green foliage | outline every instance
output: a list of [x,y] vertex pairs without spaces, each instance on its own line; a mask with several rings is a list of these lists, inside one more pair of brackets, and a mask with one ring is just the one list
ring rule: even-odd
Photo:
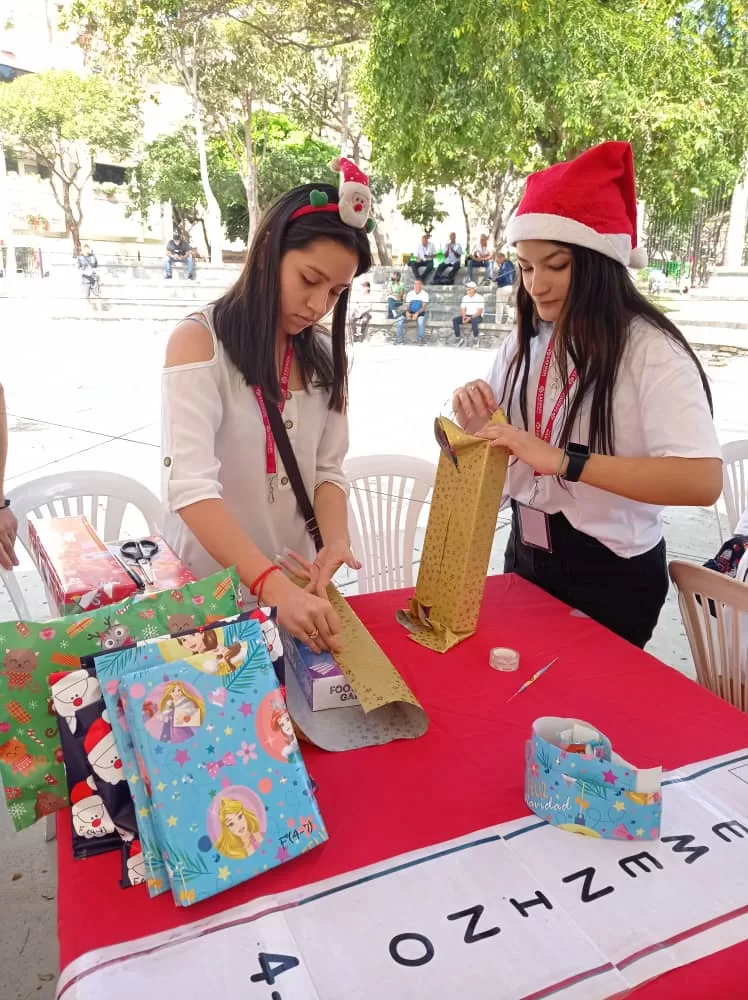
[[424,232],[430,233],[433,229],[434,223],[442,222],[447,217],[447,213],[440,209],[437,204],[434,192],[430,190],[415,189],[407,201],[399,205],[402,216],[408,221],[415,224]]
[[99,76],[82,78],[69,71],[50,71],[45,73],[23,75],[0,87],[0,132],[9,145],[34,157],[47,169],[55,199],[63,210],[67,232],[73,240],[74,252],[78,253],[80,242],[79,233],[82,220],[81,191],[93,172],[93,151],[103,149],[123,158],[132,149],[140,133],[140,113],[136,94],[113,86]]
[[90,166],[91,159],[80,150],[73,150],[73,144],[84,141],[92,148],[104,148],[116,155],[125,156],[132,148],[140,131],[140,118],[136,96],[113,87],[101,77],[81,78],[71,71],[55,71],[23,75],[0,87],[0,131],[16,149],[25,150],[36,156],[51,170],[58,166],[60,161],[75,155],[82,170]]
[[[336,176],[329,171],[327,165],[337,152],[334,146],[302,134],[285,115],[259,112],[253,116],[252,134],[257,163],[259,206],[264,209],[286,190],[298,184],[322,181],[336,184]],[[134,172],[133,190],[139,209],[144,212],[153,204],[168,201],[172,203],[176,223],[192,225],[202,218],[202,187],[192,126],[185,126],[174,134],[160,137],[147,147],[145,157]],[[244,185],[224,137],[214,137],[208,141],[208,164],[211,184],[218,199],[228,238],[246,240],[248,228],[248,208]]]
[[748,141],[748,75],[746,71],[746,5],[742,2],[651,0],[537,0],[514,4],[499,0],[433,0],[429,17],[411,17],[400,0],[377,0],[367,61],[358,79],[377,163],[401,183],[479,185],[483,176],[504,176],[508,165],[520,173],[573,155],[604,139],[629,139],[635,147],[641,194],[650,204],[685,210],[698,194],[735,179]]

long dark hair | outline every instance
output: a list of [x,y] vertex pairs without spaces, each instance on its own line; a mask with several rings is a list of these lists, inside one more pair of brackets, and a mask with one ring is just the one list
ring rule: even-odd
[[[567,407],[560,439],[561,447],[570,442],[574,424],[586,399],[591,399],[589,440],[587,444],[593,452],[612,455],[615,447],[615,429],[613,425],[613,393],[622,358],[629,340],[632,320],[640,316],[685,351],[697,368],[711,411],[712,398],[706,374],[692,349],[676,326],[637,290],[626,268],[621,264],[593,250],[564,243],[557,243],[571,251],[571,280],[566,302],[555,328],[555,356],[563,385],[569,376],[567,357],[577,371],[578,387],[571,404]],[[518,351],[507,373],[501,403],[507,413],[518,385],[521,417],[528,429],[528,384],[531,343],[537,332],[538,318],[530,295],[520,281],[517,296]]]
[[[371,269],[371,253],[366,232],[344,224],[336,212],[310,213],[290,222],[290,217],[296,209],[309,205],[311,192],[317,190],[327,195],[328,203],[338,203],[338,191],[333,186],[321,183],[300,186],[282,195],[265,211],[252,241],[242,273],[233,286],[214,303],[213,321],[217,337],[249,386],[259,386],[270,399],[280,403],[280,387],[276,364],[276,334],[280,303],[280,263],[287,251],[303,249],[317,239],[332,239],[358,255],[357,276]],[[330,408],[343,412],[347,404],[348,363],[346,349],[346,318],[348,303],[348,289],[339,296],[332,315],[332,358],[324,345],[317,341],[315,328],[309,327],[291,339],[301,370],[305,389],[311,382],[330,390]]]

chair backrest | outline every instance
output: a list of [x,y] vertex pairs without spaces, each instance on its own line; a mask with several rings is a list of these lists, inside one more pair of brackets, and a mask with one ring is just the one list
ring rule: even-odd
[[414,586],[414,549],[419,521],[425,526],[425,508],[434,485],[436,468],[433,464],[413,457],[390,455],[376,455],[352,459],[345,463],[344,471],[350,486],[349,511],[349,526],[353,550],[363,564],[358,578],[359,592],[364,593]]
[[[160,532],[163,510],[160,500],[140,482],[119,474],[101,471],[79,471],[44,477],[18,486],[7,494],[18,521],[18,539],[29,553],[29,519],[60,516],[85,515],[103,540],[111,541],[119,538],[127,508],[130,504],[139,512],[146,524],[148,533]],[[20,618],[27,618],[29,613],[18,583],[13,574],[3,572],[3,578],[11,600]]]
[[698,682],[703,686],[743,711],[748,711],[748,585],[704,567],[674,560],[669,566],[670,576],[678,591],[679,604],[695,665]]
[[[724,461],[723,472],[723,488],[722,497],[727,512],[728,534],[732,534],[743,512],[748,506],[748,439],[741,439],[727,443],[722,447]],[[720,523],[720,539],[724,539]]]

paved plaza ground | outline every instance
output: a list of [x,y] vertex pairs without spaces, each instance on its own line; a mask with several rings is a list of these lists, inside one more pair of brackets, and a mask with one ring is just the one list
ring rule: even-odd
[[[0,376],[6,390],[10,432],[6,490],[44,475],[73,470],[110,470],[134,477],[159,493],[159,374],[170,323],[40,321],[20,303],[0,302],[3,355]],[[447,410],[453,387],[487,372],[492,353],[443,347],[399,347],[373,342],[355,346],[351,379],[351,455],[404,454],[436,461],[437,453],[432,434],[433,416]],[[4,810],[0,818],[0,911],[2,915],[0,1000],[49,999],[54,994],[51,976],[56,978],[54,845],[44,845],[41,826],[13,836]],[[715,395],[715,418],[722,442],[748,436],[748,358],[723,355],[717,349],[701,352]],[[719,539],[713,510],[675,509],[668,512],[666,531],[670,557],[702,562],[716,551]],[[649,652],[690,676],[694,671],[676,603],[671,593]],[[491,571],[500,572],[507,531],[504,517],[497,531]],[[38,605],[39,591],[28,563],[20,568],[32,605]],[[7,600],[0,587],[0,615],[12,616]]]

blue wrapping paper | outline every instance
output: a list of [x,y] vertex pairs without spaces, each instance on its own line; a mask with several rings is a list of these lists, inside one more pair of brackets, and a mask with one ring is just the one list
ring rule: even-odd
[[608,738],[584,721],[552,717],[542,717],[534,721],[532,737],[526,742],[525,802],[532,811],[547,822],[564,830],[598,838],[621,840],[655,840],[659,838],[661,822],[661,767],[638,770],[614,752]]

